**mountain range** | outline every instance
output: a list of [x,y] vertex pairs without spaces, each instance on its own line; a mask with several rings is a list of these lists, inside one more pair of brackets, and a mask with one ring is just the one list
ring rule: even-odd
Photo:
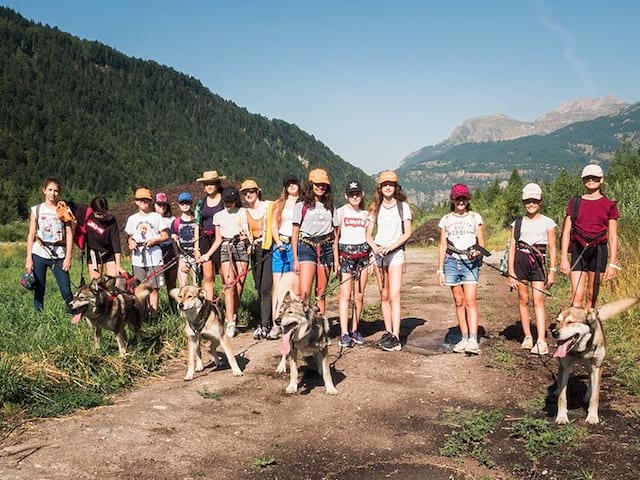
[[501,114],[468,119],[453,131],[449,138],[435,145],[424,147],[404,158],[398,173],[403,186],[414,203],[425,205],[436,204],[447,198],[448,189],[451,184],[460,182],[469,184],[472,189],[487,186],[497,180],[506,180],[515,168],[524,178],[531,181],[550,179],[559,173],[561,169],[576,170],[586,163],[594,161],[607,167],[621,139],[626,138],[635,143],[640,142],[640,104],[629,104],[612,97],[596,99],[584,99],[568,102],[532,122],[517,121]]
[[254,114],[210,91],[196,79],[156,62],[133,58],[99,42],[82,40],[58,29],[29,21],[11,9],[0,6],[0,195],[0,223],[27,217],[29,206],[41,200],[40,184],[45,177],[53,175],[62,179],[65,197],[83,202],[100,193],[113,201],[129,199],[135,187],[143,185],[154,188],[191,183],[206,170],[216,170],[235,183],[251,177],[258,181],[266,198],[274,198],[280,191],[282,178],[289,173],[305,180],[309,169],[322,166],[329,172],[335,191],[341,193],[348,179],[359,178],[369,192],[373,190],[374,182],[366,173],[343,160],[320,141],[291,123]]

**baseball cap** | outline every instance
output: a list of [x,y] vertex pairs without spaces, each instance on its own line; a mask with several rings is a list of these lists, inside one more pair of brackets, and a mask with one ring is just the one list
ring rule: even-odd
[[454,200],[461,197],[468,199],[470,198],[470,191],[468,186],[464,184],[459,183],[454,185],[451,189],[450,196],[451,199]]
[[135,192],[134,198],[137,200],[141,200],[144,199],[149,200],[153,200],[153,198],[150,190],[146,188],[138,188]]
[[299,185],[299,179],[294,175],[288,175],[284,177],[282,183],[283,187],[287,187],[286,186],[291,183],[295,183]]
[[349,182],[348,182],[345,190],[346,194],[357,192],[363,192],[363,189],[361,184],[357,180],[353,180]]
[[310,171],[308,177],[308,181],[313,183],[320,184],[325,184],[330,185],[330,181],[327,173],[324,169],[318,168]]
[[193,200],[191,193],[185,191],[180,193],[177,198],[178,203],[191,203]]
[[590,164],[586,166],[585,166],[582,172],[581,177],[582,178],[589,176],[602,177],[604,177],[603,171],[601,167],[598,165],[594,164]]
[[522,200],[532,199],[541,200],[542,198],[542,189],[538,184],[534,183],[530,183],[525,185],[522,191]]
[[388,170],[380,173],[377,180],[378,185],[382,185],[380,184],[387,182],[392,182],[396,183],[398,182],[398,178],[397,174],[393,171],[392,170]]
[[234,202],[238,201],[239,197],[239,192],[237,188],[235,187],[227,187],[223,189],[222,194],[222,198],[223,202]]
[[167,194],[163,192],[158,192],[155,196],[155,203],[162,204],[169,203],[169,200]]

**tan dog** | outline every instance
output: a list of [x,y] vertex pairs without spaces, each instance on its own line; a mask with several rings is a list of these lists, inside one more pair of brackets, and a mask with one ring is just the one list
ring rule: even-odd
[[281,312],[281,324],[283,332],[282,343],[282,355],[289,359],[290,369],[290,380],[285,392],[291,394],[296,392],[298,387],[298,354],[304,355],[313,355],[318,372],[322,374],[326,393],[334,396],[338,393],[333,383],[331,376],[328,356],[329,338],[329,324],[326,318],[320,314],[315,306],[310,306],[307,301],[294,300],[288,292],[284,297]]
[[602,322],[632,307],[639,300],[635,298],[628,298],[591,309],[584,309],[577,307],[567,308],[558,315],[557,322],[552,330],[552,334],[559,344],[553,356],[559,358],[559,374],[557,392],[557,412],[555,423],[560,424],[565,424],[569,423],[567,408],[567,388],[571,364],[579,360],[584,362],[590,372],[590,378],[589,387],[583,401],[588,404],[588,411],[586,422],[592,424],[599,424],[598,409],[602,366],[606,353]]
[[203,371],[200,342],[203,337],[211,342],[210,350],[215,366],[219,368],[219,362],[217,354],[217,346],[221,345],[234,376],[243,376],[230,345],[230,341],[225,332],[222,313],[218,305],[206,299],[204,290],[195,286],[183,286],[185,287],[172,289],[168,294],[177,301],[177,307],[182,317],[186,320],[185,327],[185,333],[187,337],[188,349],[188,366],[184,380],[192,380],[195,371]]

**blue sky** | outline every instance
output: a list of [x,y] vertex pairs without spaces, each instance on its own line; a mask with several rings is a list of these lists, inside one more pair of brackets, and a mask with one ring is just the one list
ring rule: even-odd
[[629,102],[639,101],[640,65],[638,59],[640,2],[629,0],[608,2],[584,0],[545,1],[539,0],[436,1],[423,0],[355,1],[201,0],[174,1],[0,0],[0,5],[11,7],[27,18],[53,26],[85,39],[101,41],[128,55],[162,63],[197,78],[212,91],[255,113],[292,122],[315,136],[343,158],[370,173],[397,167],[405,156],[416,149],[444,140],[466,117],[502,113],[521,120],[532,120],[572,99],[612,95]]

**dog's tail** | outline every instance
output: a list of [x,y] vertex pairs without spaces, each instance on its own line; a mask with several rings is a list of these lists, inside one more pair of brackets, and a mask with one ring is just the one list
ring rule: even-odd
[[148,283],[140,283],[134,290],[134,295],[139,302],[144,303],[152,291],[152,286]]
[[629,309],[638,302],[639,298],[630,297],[624,299],[613,302],[597,307],[598,313],[601,321],[604,321],[613,317]]

